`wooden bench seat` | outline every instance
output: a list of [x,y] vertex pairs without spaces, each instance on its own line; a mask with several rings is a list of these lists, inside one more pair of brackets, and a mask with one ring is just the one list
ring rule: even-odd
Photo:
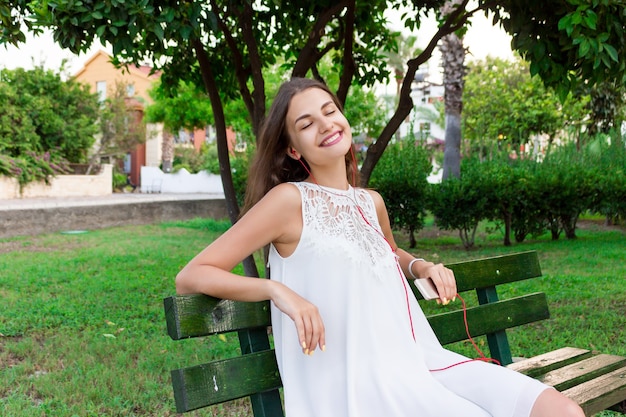
[[[505,366],[538,379],[558,389],[581,405],[588,417],[607,408],[623,407],[626,403],[626,358],[608,354],[594,354],[589,350],[566,347],[534,357],[514,362],[506,333],[506,329],[546,319],[550,316],[546,295],[540,292],[500,300],[496,289],[498,285],[539,277],[541,272],[536,251],[527,252],[447,265],[455,272],[459,293],[475,291],[479,304],[467,309],[468,328],[472,337],[486,336],[491,356]],[[171,339],[178,340],[238,331],[242,355],[171,371],[171,375],[177,412],[185,412],[239,398],[250,396],[253,412],[256,417],[279,417],[284,415],[280,395],[281,382],[267,329],[271,325],[269,302],[247,303],[216,299],[205,295],[168,296],[164,301],[167,329]],[[427,316],[441,343],[445,345],[467,339],[462,309]],[[417,298],[421,298],[420,293],[410,284]]]

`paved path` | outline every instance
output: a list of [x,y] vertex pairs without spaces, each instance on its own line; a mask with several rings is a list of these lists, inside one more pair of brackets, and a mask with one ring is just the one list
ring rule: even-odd
[[131,193],[116,193],[106,196],[82,197],[33,198],[13,199],[4,200],[0,199],[0,211],[53,208],[68,207],[102,206],[107,205],[134,204],[147,202],[184,201],[196,200],[223,199],[224,195],[220,193],[214,193],[192,194],[188,193],[182,194],[153,194]]

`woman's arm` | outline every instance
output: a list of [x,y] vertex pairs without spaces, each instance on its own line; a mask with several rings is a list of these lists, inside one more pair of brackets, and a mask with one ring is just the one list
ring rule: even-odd
[[290,317],[295,323],[304,353],[312,352],[318,345],[321,349],[325,344],[323,322],[316,307],[281,283],[267,279],[261,279],[241,276],[230,272],[239,263],[248,256],[270,243],[274,244],[287,250],[296,246],[301,236],[302,225],[300,192],[295,186],[288,184],[280,184],[273,189],[228,230],[191,260],[176,276],[176,291],[180,294],[201,293],[220,298],[241,301],[256,301],[271,300],[277,308]]
[[288,234],[288,223],[284,219],[296,210],[300,200],[295,200],[292,194],[298,192],[292,185],[273,188],[260,202],[223,234],[197,255],[180,271],[176,278],[176,289],[179,294],[202,293],[221,298],[243,301],[258,301],[270,299],[268,280],[249,279],[230,272],[235,266],[248,256],[271,242],[285,239]]
[[[453,271],[447,268],[441,263],[437,264],[424,260],[411,262],[416,258],[402,249],[398,248],[395,242],[391,228],[388,213],[384,201],[378,192],[370,190],[372,196],[376,207],[378,219],[385,238],[395,252],[398,257],[399,263],[406,277],[411,278],[415,277],[420,278],[430,278],[435,285],[439,294],[439,301],[446,304],[457,296],[456,283]],[[408,270],[411,265],[411,271]]]

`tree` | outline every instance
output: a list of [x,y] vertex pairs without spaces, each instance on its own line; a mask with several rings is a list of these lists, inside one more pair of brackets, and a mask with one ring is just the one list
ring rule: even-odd
[[552,138],[563,131],[564,126],[577,123],[585,117],[584,108],[589,99],[584,96],[574,96],[570,94],[565,101],[561,101],[552,90],[545,87],[539,78],[530,76],[529,64],[520,59],[511,62],[496,58],[487,57],[485,60],[473,62],[469,67],[466,82],[464,99],[465,103],[463,118],[464,134],[470,143],[471,147],[477,150],[484,156],[500,149],[518,152],[521,144],[527,144],[533,135],[545,134]]
[[196,84],[180,80],[177,86],[168,88],[160,83],[156,84],[149,90],[149,94],[153,101],[151,105],[147,106],[145,115],[147,123],[163,123],[163,170],[167,172],[171,171],[174,157],[174,134],[182,129],[192,130],[203,129],[208,125],[212,124],[213,118],[210,102],[204,90]]
[[97,150],[93,153],[90,165],[93,165],[103,157],[108,157],[114,160],[121,159],[138,145],[145,142],[146,138],[146,133],[145,126],[137,112],[141,112],[136,107],[135,99],[128,97],[127,90],[128,83],[116,82],[112,96],[104,100],[100,108],[99,115],[99,119],[100,133]]
[[[337,94],[344,102],[351,85],[368,86],[389,76],[380,51],[393,48],[395,40],[385,25],[384,10],[406,7],[410,10],[403,15],[404,25],[413,29],[419,26],[421,18],[445,5],[443,0],[358,2],[354,0],[297,2],[287,1],[232,2],[213,0],[209,1],[167,2],[150,0],[100,1],[89,7],[73,0],[55,0],[44,5],[24,0],[9,0],[9,23],[24,20],[24,15],[35,14],[37,24],[52,29],[56,42],[75,52],[85,51],[96,39],[112,44],[115,58],[121,63],[148,59],[164,70],[163,80],[166,85],[176,85],[180,79],[202,83],[210,98],[214,114],[222,176],[231,220],[236,220],[238,214],[229,166],[223,105],[223,99],[241,96],[249,113],[254,133],[258,129],[266,110],[265,82],[262,71],[275,63],[278,57],[283,57],[292,76],[311,75],[320,79],[327,75],[319,72],[317,64],[325,55],[331,58],[340,79]],[[626,39],[622,32],[626,18],[621,1],[583,2],[579,0],[563,0],[556,2],[511,0],[488,2],[480,0],[476,8],[467,11],[468,0],[463,0],[457,8],[442,21],[439,28],[422,53],[408,60],[396,110],[373,145],[369,147],[361,172],[364,185],[392,136],[413,109],[411,86],[418,67],[427,61],[441,38],[462,28],[475,12],[492,12],[496,23],[500,23],[513,37],[513,45],[531,64],[531,72],[540,76],[547,85],[556,86],[562,98],[580,82],[592,83],[608,79],[624,80],[626,64],[617,58],[626,52]],[[20,35],[13,32],[1,35],[2,41],[16,43]]]
[[62,157],[73,163],[86,162],[89,151],[94,141],[98,108],[97,96],[89,92],[88,86],[71,81],[63,81],[58,73],[39,67],[29,71],[19,68],[14,70],[0,69],[0,83],[5,97],[0,108],[0,153],[15,157],[20,156],[29,151],[39,154],[55,149]]
[[590,115],[587,125],[587,131],[591,137],[598,133],[608,134],[612,130],[620,128],[625,118],[624,113],[626,109],[626,92],[623,84],[614,80],[608,80],[595,85],[587,90],[591,97],[591,99],[588,104],[588,108]]
[[[465,70],[464,62],[466,51],[463,45],[463,34],[465,27],[456,32],[450,33],[442,38],[440,48],[442,56],[445,113],[445,142],[443,172],[442,176],[444,180],[452,176],[457,178],[460,176],[461,116],[463,105],[463,94]],[[459,0],[448,0],[441,9],[441,14],[444,19],[463,3]]]

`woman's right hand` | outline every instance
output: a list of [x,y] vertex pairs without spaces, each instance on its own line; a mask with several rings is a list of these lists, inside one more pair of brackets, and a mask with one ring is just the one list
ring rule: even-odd
[[272,283],[271,300],[278,309],[289,316],[293,321],[296,327],[300,345],[304,353],[311,356],[318,346],[323,352],[325,349],[325,331],[323,321],[317,307],[281,283],[274,281],[269,281]]

